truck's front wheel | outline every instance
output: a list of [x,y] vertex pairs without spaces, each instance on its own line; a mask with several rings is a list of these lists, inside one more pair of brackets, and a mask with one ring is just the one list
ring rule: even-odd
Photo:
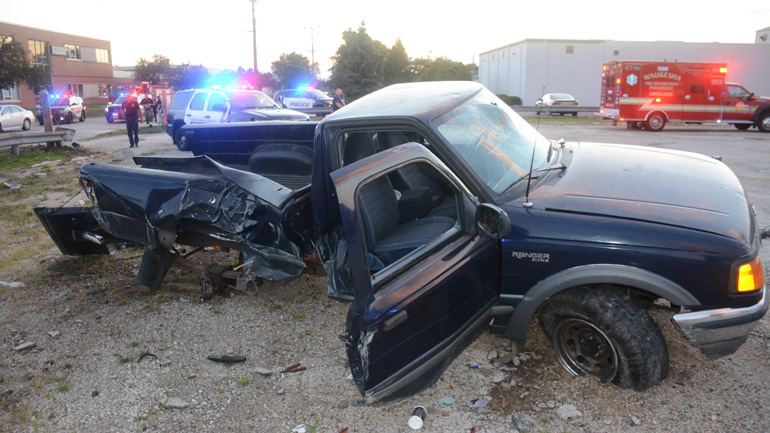
[[616,287],[598,287],[581,287],[557,294],[547,301],[538,313],[540,324],[547,336],[552,340],[554,349],[561,364],[573,375],[587,374],[595,376],[603,383],[614,383],[623,388],[647,390],[668,376],[669,356],[665,341],[659,329],[649,314],[626,293]]
[[174,133],[174,141],[180,151],[189,151],[190,147],[185,135],[180,127]]
[[770,110],[769,110],[764,113],[761,116],[758,120],[757,125],[758,129],[763,132],[770,132]]
[[663,114],[659,113],[654,113],[650,115],[645,124],[646,130],[655,132],[660,131],[664,128],[666,122],[666,118]]

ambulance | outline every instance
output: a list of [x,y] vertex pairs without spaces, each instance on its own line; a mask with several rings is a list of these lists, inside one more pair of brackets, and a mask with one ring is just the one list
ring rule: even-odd
[[746,130],[755,125],[761,132],[770,132],[770,99],[757,97],[739,84],[726,82],[727,63],[661,62],[639,61],[614,61],[603,65],[602,74],[601,98],[599,116],[616,122],[625,121],[629,129],[646,129],[650,131],[661,131],[668,121],[681,121],[687,123],[728,123],[740,130]]

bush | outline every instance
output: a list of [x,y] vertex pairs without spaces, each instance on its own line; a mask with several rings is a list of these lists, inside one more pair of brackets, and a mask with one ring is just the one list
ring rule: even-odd
[[509,106],[521,106],[522,104],[521,98],[517,96],[510,96],[503,94],[499,94],[498,97]]

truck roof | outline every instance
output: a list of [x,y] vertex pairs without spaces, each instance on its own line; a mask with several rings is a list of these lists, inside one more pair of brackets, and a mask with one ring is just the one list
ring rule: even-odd
[[405,83],[392,85],[367,95],[360,99],[329,115],[323,122],[332,122],[354,118],[413,117],[419,119],[425,123],[468,99],[483,89],[481,84],[469,81],[447,81],[439,82]]

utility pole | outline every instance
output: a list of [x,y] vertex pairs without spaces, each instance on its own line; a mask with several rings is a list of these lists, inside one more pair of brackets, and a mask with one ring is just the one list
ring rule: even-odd
[[317,77],[316,71],[316,67],[314,59],[314,26],[307,26],[304,28],[310,28],[311,32],[311,65],[313,76],[313,80],[315,81]]
[[257,61],[257,52],[256,33],[256,29],[255,8],[256,0],[250,0],[252,7],[252,22],[253,44],[253,57],[254,65],[253,69],[254,73],[254,88],[257,89],[258,70]]

